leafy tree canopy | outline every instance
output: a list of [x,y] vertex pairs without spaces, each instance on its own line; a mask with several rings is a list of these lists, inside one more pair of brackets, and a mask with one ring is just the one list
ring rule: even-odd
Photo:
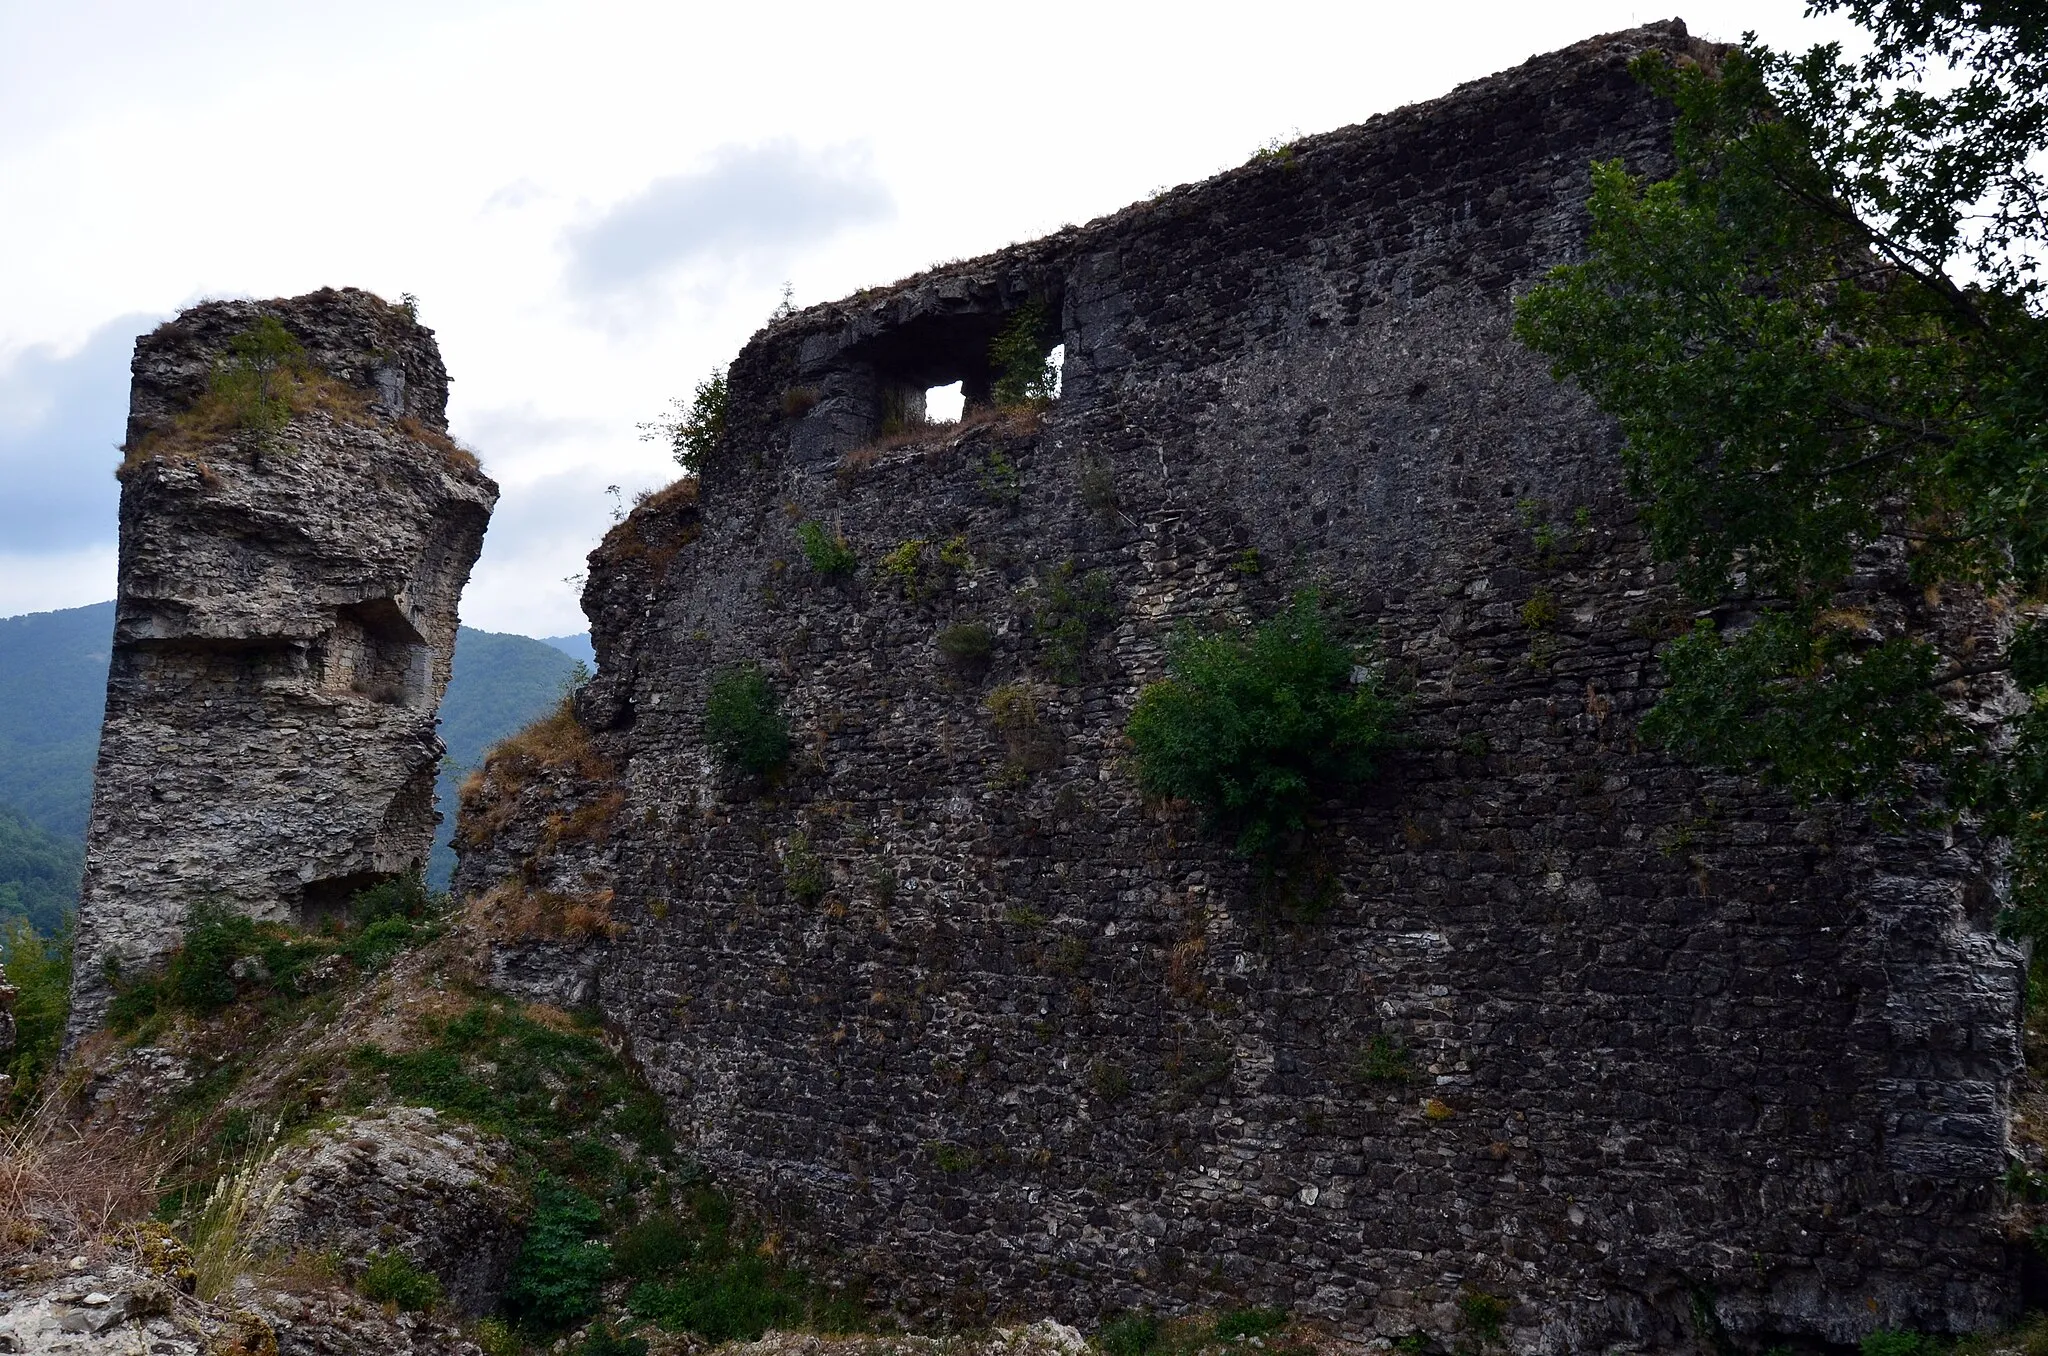
[[[2031,0],[1815,0],[1808,13],[1845,12],[1869,33],[1869,53],[1852,61],[1835,44],[1786,55],[1753,40],[1706,63],[1654,51],[1637,60],[1636,76],[1677,106],[1674,173],[1647,183],[1613,162],[1594,166],[1590,252],[1521,300],[1515,331],[1620,421],[1630,487],[1643,503],[1657,552],[1678,565],[1684,590],[1723,622],[1702,621],[1663,651],[1669,685],[1645,732],[1698,759],[1753,770],[1804,795],[1852,798],[1890,816],[1938,785],[1949,809],[1974,811],[2015,846],[2013,914],[2022,931],[2048,922],[2048,631],[2036,626],[2033,604],[2048,596],[2048,336],[2042,274],[2048,237],[2048,13]],[[2026,699],[1997,709],[1967,704],[1972,680],[2011,675]],[[1996,627],[1970,624],[1982,599]]]

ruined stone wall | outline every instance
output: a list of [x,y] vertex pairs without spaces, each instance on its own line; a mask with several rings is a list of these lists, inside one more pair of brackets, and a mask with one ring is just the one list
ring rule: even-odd
[[[1675,24],[1590,42],[1052,237],[778,321],[731,368],[731,429],[700,490],[643,505],[594,554],[587,598],[601,669],[577,705],[624,796],[600,861],[618,937],[597,968],[600,1001],[663,1093],[686,1144],[824,1266],[912,1309],[1093,1317],[1121,1307],[1277,1303],[1357,1332],[1471,1343],[1460,1297],[1502,1296],[1517,1351],[1671,1350],[1727,1332],[1853,1339],[1875,1327],[1969,1328],[2014,1312],[2017,1265],[2001,1234],[2007,1086],[2018,1063],[2019,958],[1991,938],[1982,854],[1937,836],[1889,837],[1640,748],[1632,731],[1654,694],[1654,642],[1685,620],[1623,491],[1613,427],[1508,335],[1512,294],[1581,248],[1590,161],[1665,165],[1669,117],[1625,72],[1643,45],[1689,43]],[[1379,646],[1408,699],[1408,743],[1355,802],[1324,807],[1335,895],[1313,919],[1260,903],[1259,883],[1185,812],[1138,797],[1120,732],[1177,622],[1265,615],[1306,584]],[[1047,302],[1066,356],[1063,397],[1043,413],[874,443],[891,392],[987,379],[987,341],[1031,298]],[[763,789],[716,773],[699,722],[709,677],[743,658],[766,663],[790,711],[798,750],[786,775]],[[1031,622],[1064,570],[1107,579],[1115,614],[1066,673]],[[561,787],[470,841],[469,889],[526,869],[491,846],[533,839],[566,800]],[[862,562],[850,580],[810,573],[792,529],[808,518],[842,531]],[[934,638],[968,620],[997,632],[986,668],[949,664]],[[1006,682],[1034,685],[1037,729],[996,729],[985,699]],[[910,576],[881,565],[929,543]],[[794,888],[816,858],[826,889]],[[558,848],[545,873],[583,871]]]
[[[208,302],[137,341],[122,489],[117,620],[79,916],[72,1036],[94,1027],[110,997],[104,967],[145,968],[171,948],[193,903],[216,899],[255,917],[305,924],[343,907],[352,891],[423,863],[436,822],[432,792],[442,750],[434,722],[450,669],[460,593],[479,550],[497,488],[445,432],[446,374],[431,333],[400,308],[353,288],[267,302]],[[240,426],[209,393],[233,343],[263,316],[275,317],[305,350],[303,370],[275,378],[290,419],[274,431]]]

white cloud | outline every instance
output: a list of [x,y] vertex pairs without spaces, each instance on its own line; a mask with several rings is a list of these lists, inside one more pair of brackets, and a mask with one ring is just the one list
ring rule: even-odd
[[591,222],[568,230],[568,283],[576,290],[610,295],[698,265],[776,277],[796,252],[858,226],[886,220],[895,210],[890,191],[875,175],[869,152],[855,145],[809,151],[788,138],[756,146],[720,146],[697,170],[656,179]]
[[110,543],[76,550],[25,553],[0,550],[0,617],[77,607],[112,599],[116,592],[117,548]]
[[[1256,13],[1048,0],[1030,12],[905,0],[864,7],[815,0],[712,6],[609,0],[371,0],[342,9],[233,0],[168,7],[157,0],[82,0],[58,5],[0,4],[0,180],[17,211],[0,212],[0,535],[9,608],[73,603],[98,566],[80,563],[114,537],[113,452],[125,416],[125,328],[203,294],[292,295],[330,284],[418,294],[454,379],[450,417],[505,489],[465,613],[481,625],[546,634],[582,629],[565,585],[610,518],[603,487],[645,488],[674,471],[633,429],[730,357],[767,316],[786,277],[806,305],[1115,210],[1159,185],[1201,178],[1293,127],[1312,132],[1356,122],[1587,36],[1663,16],[1626,0],[1446,0],[1432,7],[1272,0]],[[1694,31],[1799,46],[1842,30],[1800,18],[1805,0],[1696,0]]]

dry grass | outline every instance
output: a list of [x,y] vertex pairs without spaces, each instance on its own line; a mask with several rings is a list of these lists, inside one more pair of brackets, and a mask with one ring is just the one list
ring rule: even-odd
[[523,881],[511,878],[471,901],[465,909],[465,922],[496,941],[530,940],[577,941],[620,936],[625,929],[612,921],[610,911],[614,896],[612,889],[567,893],[532,888]]
[[1030,436],[1042,426],[1044,406],[1036,404],[997,407],[977,406],[968,409],[959,421],[939,423],[923,422],[879,437],[842,455],[836,471],[842,484],[880,463],[886,453],[909,447],[920,447],[928,458],[939,457],[958,448],[970,434],[986,429],[1010,436]]
[[576,719],[571,698],[565,695],[554,711],[492,748],[481,767],[466,779],[460,790],[460,816],[456,839],[462,846],[478,846],[496,836],[517,814],[521,794],[531,784],[552,775],[565,774],[584,781],[605,781],[615,776],[615,768],[591,746],[588,733]]
[[0,1145],[0,1260],[16,1257],[39,1244],[69,1249],[85,1246],[150,1213],[160,1193],[166,1169],[164,1146],[136,1136],[131,1128],[111,1120],[103,1124],[81,1123],[68,1112],[75,1089],[61,1084],[51,1089],[34,1108],[5,1129]]
[[[635,510],[609,531],[598,549],[607,562],[639,561],[647,564],[657,576],[665,571],[679,552],[698,538],[701,530],[692,513],[698,503],[699,483],[697,476],[686,476],[661,489],[635,498]],[[670,524],[669,516],[677,515],[681,521]]]
[[[217,477],[199,456],[245,431],[240,407],[232,397],[211,388],[190,407],[173,417],[169,427],[148,434],[134,446],[124,449],[124,457],[117,474],[125,476],[153,459],[198,461],[209,484],[217,484]],[[274,389],[293,416],[322,413],[338,423],[377,428],[382,422],[364,391],[314,369],[286,369],[273,374]],[[395,426],[412,440],[436,451],[452,471],[471,474],[481,469],[478,458],[443,431],[433,429],[412,416],[398,418]]]
[[[196,402],[172,418],[169,427],[152,432],[124,451],[124,458],[116,474],[124,477],[151,460],[198,460],[200,454],[244,432],[243,409],[232,396],[211,387]],[[347,425],[374,426],[379,422],[364,392],[315,369],[285,369],[272,374],[273,390],[293,416],[317,412]]]
[[578,842],[601,843],[607,839],[626,798],[624,790],[611,790],[573,811],[551,813],[543,823],[542,844],[545,852],[565,843]]
[[399,427],[408,437],[437,451],[451,469],[461,472],[476,472],[480,470],[480,463],[476,455],[460,445],[447,433],[433,429],[411,416],[404,416],[397,421]]

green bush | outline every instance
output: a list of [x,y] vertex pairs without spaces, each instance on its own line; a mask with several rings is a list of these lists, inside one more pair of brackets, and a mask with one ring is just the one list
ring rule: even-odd
[[1458,1300],[1459,1313],[1466,1327],[1482,1342],[1491,1342],[1499,1338],[1510,1311],[1508,1303],[1502,1298],[1475,1290],[1467,1290]]
[[829,873],[823,860],[812,847],[807,835],[799,833],[792,835],[781,860],[785,888],[792,898],[805,905],[814,904],[825,895],[829,887]]
[[1019,406],[1049,402],[1058,396],[1059,372],[1050,360],[1051,344],[1046,340],[1050,317],[1044,301],[1034,300],[1019,308],[990,346],[990,364],[996,374],[991,395],[998,406]]
[[645,1217],[620,1232],[612,1243],[612,1263],[616,1274],[638,1280],[650,1280],[667,1274],[689,1263],[695,1252],[694,1231],[671,1212],[663,1212]]
[[1091,637],[1115,618],[1116,612],[1113,586],[1107,570],[1094,570],[1077,576],[1075,564],[1069,559],[1040,580],[1031,621],[1047,669],[1061,682],[1073,682],[1078,676]]
[[666,417],[638,425],[642,439],[666,444],[678,465],[688,475],[698,475],[723,438],[729,422],[729,402],[726,376],[720,371],[696,384],[692,398],[687,404],[679,398],[671,400],[671,413]]
[[[435,934],[427,915],[446,906],[447,896],[429,893],[417,873],[390,879],[352,896],[346,910],[353,922],[322,933],[302,933],[279,924],[252,920],[217,900],[201,901],[190,908],[181,942],[157,974],[128,977],[109,971],[116,994],[107,1014],[110,1027],[121,1034],[132,1032],[158,1013],[179,1010],[206,1016],[242,998],[261,996],[287,1001],[301,992],[306,970],[325,959],[340,956],[360,971],[375,971],[399,952]],[[254,961],[237,976],[239,963]]]
[[1290,1315],[1282,1308],[1252,1307],[1229,1311],[1218,1317],[1213,1328],[1213,1336],[1220,1341],[1267,1336],[1284,1328]]
[[54,937],[43,938],[26,919],[14,918],[0,927],[0,953],[7,982],[18,990],[13,1011],[16,1025],[16,1045],[5,1072],[12,1078],[9,1111],[31,1106],[44,1076],[55,1067],[67,1016],[73,952],[70,923]]
[[1163,1332],[1162,1322],[1154,1313],[1130,1312],[1111,1319],[1098,1330],[1094,1338],[1095,1345],[1109,1356],[1148,1356],[1159,1346]]
[[282,429],[292,413],[289,397],[281,386],[280,375],[304,370],[306,359],[304,347],[275,317],[264,315],[250,328],[229,341],[227,356],[216,366],[211,379],[212,393],[228,406],[236,425],[266,437]]
[[369,1265],[358,1280],[357,1289],[367,1298],[375,1302],[394,1304],[403,1311],[429,1311],[444,1298],[442,1284],[435,1276],[420,1269],[400,1252],[386,1252],[374,1255]]
[[706,742],[718,763],[728,772],[743,771],[759,776],[780,767],[788,758],[790,743],[788,723],[780,714],[778,697],[760,665],[751,662],[727,668],[712,681],[706,702],[703,724]]
[[1359,1081],[1371,1083],[1397,1083],[1407,1081],[1413,1074],[1409,1052],[1385,1034],[1373,1036],[1354,1061],[1352,1073]]
[[962,668],[982,665],[991,657],[994,643],[994,632],[988,625],[978,622],[968,622],[949,626],[941,630],[937,637],[937,646],[942,655]]
[[1939,1349],[1935,1342],[1914,1332],[1882,1330],[1867,1335],[1859,1345],[1859,1356],[1935,1356]]
[[634,1314],[671,1330],[692,1332],[712,1343],[758,1340],[770,1327],[786,1327],[803,1321],[808,1313],[807,1295],[791,1275],[768,1259],[753,1254],[728,1257],[718,1266],[692,1272],[665,1284],[642,1284],[629,1295],[629,1307]]
[[588,1196],[546,1177],[536,1185],[534,1211],[505,1296],[509,1311],[544,1328],[559,1328],[577,1323],[596,1311],[610,1263],[608,1249],[590,1238],[603,1224],[603,1211]]
[[846,539],[813,520],[805,520],[797,525],[795,532],[808,565],[821,576],[832,577],[850,575],[858,565],[858,559]]
[[1354,683],[1360,654],[1329,635],[1316,594],[1304,591],[1288,608],[1251,632],[1179,632],[1170,648],[1167,679],[1144,688],[1126,730],[1136,748],[1140,783],[1147,793],[1192,801],[1204,811],[1212,827],[1231,836],[1240,855],[1269,860],[1304,828],[1315,804],[1370,777],[1378,754],[1389,746],[1398,708],[1371,673]]

